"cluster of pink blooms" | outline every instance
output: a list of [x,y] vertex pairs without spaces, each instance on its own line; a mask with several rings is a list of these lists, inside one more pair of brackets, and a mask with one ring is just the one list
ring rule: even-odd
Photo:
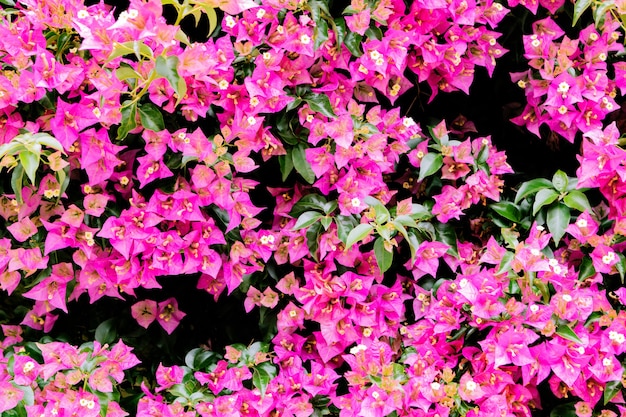
[[619,72],[618,68],[623,68],[623,62],[616,64],[614,69],[617,73],[614,79],[609,77],[610,66],[607,61],[612,53],[624,51],[623,45],[617,41],[621,38],[620,24],[608,18],[601,30],[592,25],[580,31],[578,39],[570,39],[554,20],[547,18],[533,23],[533,33],[524,37],[523,41],[525,54],[530,68],[526,72],[512,74],[512,79],[524,90],[527,102],[522,114],[512,120],[516,124],[524,126],[539,137],[539,127],[544,123],[552,131],[564,137],[573,144],[577,132],[586,133],[602,127],[606,115],[620,108],[615,101],[617,87],[624,90],[626,86],[626,80]]
[[77,347],[61,342],[36,343],[36,353],[31,349],[27,350],[19,344],[23,341],[21,326],[2,325],[4,339],[0,345],[5,353],[0,355],[0,385],[2,392],[0,396],[0,413],[19,406],[18,410],[34,416],[70,416],[93,417],[101,416],[112,417],[121,417],[130,415],[119,406],[120,393],[117,386],[125,380],[124,371],[138,364],[139,360],[121,340],[112,346],[102,345],[96,341]]
[[[626,349],[626,289],[606,293],[605,280],[623,279],[626,220],[626,159],[615,124],[601,130],[606,115],[617,108],[617,89],[625,90],[624,65],[615,65],[616,81],[608,79],[607,57],[621,48],[617,28],[608,17],[603,30],[588,27],[573,41],[550,19],[537,21],[523,43],[530,70],[512,77],[527,92],[528,106],[516,121],[537,134],[542,122],[572,142],[577,131],[584,132],[578,187],[599,189],[607,205],[577,216],[561,245],[555,247],[543,227],[534,223],[528,232],[511,233],[507,242],[481,234],[443,239],[436,226],[449,226],[470,210],[501,199],[503,175],[513,171],[488,137],[453,137],[442,122],[429,138],[392,103],[412,86],[411,71],[436,94],[458,90],[468,92],[477,65],[491,74],[504,51],[494,30],[509,10],[490,0],[415,1],[407,8],[402,0],[352,1],[345,16],[332,21],[322,1],[222,2],[221,32],[205,41],[192,43],[178,26],[165,21],[161,0],[135,0],[117,17],[102,3],[87,7],[78,0],[22,1],[14,13],[0,15],[0,146],[26,131],[50,133],[64,149],[41,158],[36,184],[21,183],[20,199],[6,190],[0,201],[0,214],[8,229],[0,240],[0,290],[35,301],[20,325],[50,333],[59,314],[71,311],[71,302],[87,296],[92,304],[105,296],[130,301],[129,313],[144,329],[157,322],[169,336],[186,316],[175,297],[161,296],[159,280],[189,275],[197,276],[197,289],[218,298],[242,290],[247,313],[259,307],[276,316],[276,328],[266,349],[230,347],[212,360],[158,367],[152,383],[144,381],[135,415],[202,417],[338,415],[342,417],[477,416],[528,417],[542,406],[538,385],[547,383],[554,397],[572,399],[571,407],[579,417],[626,415],[623,360]],[[26,349],[19,325],[5,325],[0,358],[0,411],[24,409],[29,415],[124,416],[117,387],[139,360],[122,341],[109,348],[97,342],[76,347],[61,342],[39,343]],[[382,234],[392,225],[398,233],[387,240],[399,266],[382,274],[369,236],[347,246],[344,227],[374,223],[369,197],[374,197],[396,216],[410,219],[420,208],[430,213],[418,219],[430,239],[419,238],[389,220],[375,232]],[[272,187],[251,179],[259,164],[277,158],[294,181]],[[293,211],[315,199],[326,214],[312,235]],[[250,191],[263,186],[272,198],[272,222],[262,222]],[[285,273],[273,280],[266,272],[268,264]],[[539,2],[553,12],[564,2]],[[2,169],[25,163],[3,158]],[[400,173],[402,190],[388,178]],[[137,298],[140,289],[160,300]],[[535,12],[538,2],[521,3]],[[381,95],[393,106],[378,105]],[[64,171],[70,186],[58,180]],[[588,260],[592,273],[581,271]]]

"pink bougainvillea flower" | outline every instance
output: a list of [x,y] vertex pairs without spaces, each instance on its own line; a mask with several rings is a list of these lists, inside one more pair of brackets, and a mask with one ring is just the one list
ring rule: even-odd
[[10,225],[7,228],[11,233],[16,240],[20,242],[24,242],[36,233],[37,233],[37,227],[33,221],[29,217],[25,217],[17,222]]
[[169,388],[176,384],[182,383],[183,377],[183,369],[178,366],[166,367],[159,363],[156,373],[156,380],[159,385],[155,392],[159,392]]
[[157,314],[156,319],[159,324],[165,329],[168,334],[171,334],[178,325],[182,319],[186,314],[178,309],[178,303],[176,299],[172,297],[158,304]]
[[141,327],[147,328],[156,318],[157,316],[157,309],[158,309],[156,301],[150,300],[143,300],[134,304],[131,308],[131,313],[133,317]]
[[21,390],[12,385],[9,381],[0,381],[0,412],[4,412],[11,409],[15,408],[24,396],[24,391]]

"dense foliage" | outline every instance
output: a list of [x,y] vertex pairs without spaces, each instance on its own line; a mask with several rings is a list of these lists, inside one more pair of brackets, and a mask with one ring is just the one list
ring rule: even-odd
[[626,92],[626,61],[622,61],[626,4],[620,0],[508,0],[353,0],[344,4],[322,0],[132,0],[125,5],[63,0],[0,0],[0,195],[0,325],[0,413],[4,416],[338,416],[343,417],[626,416],[626,347],[626,156],[621,108]]

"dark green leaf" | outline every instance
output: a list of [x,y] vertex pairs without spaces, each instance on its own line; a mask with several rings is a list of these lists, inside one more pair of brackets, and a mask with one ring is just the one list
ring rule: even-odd
[[333,19],[335,20],[331,22],[334,30],[336,39],[337,45],[342,45],[344,42],[347,31],[346,23],[344,19],[340,17]]
[[177,56],[170,56],[166,58],[162,56],[158,56],[156,60],[155,69],[157,74],[167,79],[171,86],[177,94],[177,104],[184,98],[187,92],[187,86],[185,80],[179,76],[177,69],[178,68],[179,60]]
[[307,93],[303,98],[308,104],[311,109],[322,114],[327,117],[332,118],[336,117],[331,105],[330,101],[327,95],[325,94]]
[[379,236],[374,243],[374,251],[377,263],[382,274],[389,269],[392,263],[393,257],[393,253],[386,250],[384,246],[384,242],[385,242],[383,238]]
[[420,170],[418,178],[418,181],[421,181],[425,178],[437,172],[443,165],[443,158],[441,154],[432,152],[428,152],[422,159],[420,165]]
[[137,104],[134,102],[125,101],[122,105],[121,113],[122,119],[117,132],[117,139],[120,140],[124,139],[128,134],[131,131],[137,127],[136,120],[137,108]]
[[346,249],[348,249],[357,242],[358,242],[366,238],[373,230],[373,226],[367,223],[363,223],[358,225],[352,230],[349,233],[346,240]]
[[14,0],[0,0],[0,4],[1,4],[12,7],[16,5],[15,4]]
[[352,230],[358,225],[358,221],[352,216],[337,215],[334,220],[337,226],[337,234],[340,240],[345,243],[351,230]]
[[293,207],[289,214],[289,215],[293,217],[297,217],[301,214],[305,212],[310,210],[319,211],[323,212],[325,206],[328,202],[324,197],[318,194],[312,193],[304,196],[300,198]]
[[547,214],[546,220],[547,226],[551,234],[555,244],[558,244],[563,236],[568,225],[570,220],[570,212],[569,208],[562,204],[556,204],[548,209]]
[[148,103],[143,103],[145,104],[140,104],[138,108],[140,116],[141,122],[144,128],[157,132],[164,130],[165,128],[163,116],[161,112],[154,104]]
[[577,22],[585,11],[590,7],[593,2],[593,0],[576,0],[574,7],[574,11],[572,23],[572,26],[575,26]]
[[322,224],[318,222],[311,225],[306,233],[307,246],[312,257],[317,260],[317,252],[319,245],[319,237],[323,231]]
[[489,207],[495,211],[500,215],[505,218],[514,222],[519,222],[521,215],[519,207],[515,204],[511,202],[507,201],[503,201],[490,204]]
[[552,188],[552,183],[548,180],[543,178],[539,178],[524,183],[521,185],[516,195],[514,202],[517,204],[519,201],[528,196],[536,193],[540,190],[546,188]]
[[418,249],[420,244],[420,240],[415,232],[411,230],[410,230],[408,231],[407,232],[407,242],[408,242],[411,254],[411,258],[412,262],[415,258],[415,256],[417,249]]
[[582,260],[579,268],[578,279],[579,281],[583,281],[588,278],[596,274],[596,271],[594,267],[591,259],[587,256],[585,256]]
[[536,215],[539,210],[544,206],[548,205],[555,201],[558,197],[558,193],[554,189],[550,188],[545,188],[547,189],[542,189],[537,192],[533,206],[533,216]]
[[344,44],[353,56],[360,57],[363,53],[360,48],[362,41],[362,36],[355,32],[348,32],[344,39]]
[[563,338],[570,341],[581,344],[583,343],[582,341],[570,327],[566,325],[562,325],[557,328],[556,333],[557,334]]
[[19,158],[20,162],[23,167],[26,174],[32,185],[34,185],[36,180],[36,173],[39,166],[39,156],[31,152],[24,150],[19,154]]
[[102,344],[110,344],[114,342],[117,338],[116,319],[112,318],[100,323],[96,329],[95,334],[95,339]]
[[581,212],[587,211],[588,212],[592,211],[590,204],[585,194],[577,190],[573,190],[568,193],[563,199],[563,203],[568,207],[572,209],[575,209]]
[[[593,9],[593,16],[594,22],[597,27],[601,27],[604,23],[605,18],[607,13],[611,8],[615,7],[615,1],[601,1],[603,2],[596,3]],[[622,24],[624,23],[624,15],[621,14]]]
[[297,221],[292,230],[297,230],[308,227],[317,221],[324,216],[322,213],[315,211],[306,211],[299,216]]
[[578,415],[574,406],[574,402],[569,402],[569,403],[557,405],[558,406],[554,407],[550,413],[550,417],[577,417]]
[[314,50],[318,50],[321,45],[329,39],[329,34],[328,36],[329,29],[328,24],[325,19],[320,19],[322,20],[317,21],[314,32]]
[[606,405],[623,389],[622,381],[617,380],[615,381],[611,381],[607,382],[604,391],[603,397],[604,405]]
[[304,144],[300,144],[292,149],[292,155],[293,165],[296,171],[301,175],[304,180],[311,184],[315,181],[315,175],[306,159],[305,148]]
[[381,29],[375,26],[371,26],[366,30],[365,35],[370,39],[381,40],[383,36]]
[[624,280],[626,272],[626,258],[622,253],[618,253],[617,255],[619,259],[619,260],[615,265],[616,268],[620,276],[621,282],[623,286],[624,284]]
[[563,192],[567,189],[568,183],[568,176],[561,170],[557,170],[552,179],[552,183],[554,187],[557,191],[562,193]]
[[266,362],[254,368],[253,373],[253,384],[260,392],[262,397],[264,398],[267,387],[269,383],[273,378],[275,373],[276,372],[272,373],[270,367],[264,366],[260,366],[263,365],[270,365]]
[[281,177],[283,182],[287,179],[289,175],[293,170],[293,160],[291,154],[290,155],[291,150],[290,149],[286,155],[279,155],[278,158],[281,173]]

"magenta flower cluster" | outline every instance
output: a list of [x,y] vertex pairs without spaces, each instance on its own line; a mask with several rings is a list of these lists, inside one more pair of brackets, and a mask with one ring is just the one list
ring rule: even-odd
[[[127,10],[116,13],[103,3],[88,6],[79,0],[21,0],[0,12],[0,167],[7,184],[1,191],[0,288],[28,310],[16,323],[3,322],[0,358],[0,412],[12,415],[234,417],[242,416],[439,417],[531,417],[548,394],[560,402],[555,415],[617,417],[626,415],[626,288],[626,155],[618,125],[608,121],[626,90],[626,65],[620,61],[622,27],[609,10],[601,26],[586,26],[571,40],[552,17],[537,19],[522,42],[528,70],[510,76],[524,91],[528,103],[512,122],[541,137],[541,126],[571,142],[582,141],[576,179],[558,170],[552,179],[531,179],[507,196],[506,175],[515,172],[490,138],[446,122],[422,127],[396,104],[415,85],[429,90],[429,99],[455,91],[469,93],[477,70],[492,76],[506,50],[499,42],[508,8],[491,0],[351,1],[336,19],[325,0],[224,0],[131,0]],[[122,300],[137,331],[160,330],[170,337],[188,317],[182,301],[162,290],[164,282],[195,279],[198,293],[241,301],[241,310],[274,319],[262,340],[229,345],[221,353],[197,346],[182,363],[143,367],[128,342],[96,332],[96,340],[78,346],[50,337],[61,314],[68,315],[82,298],[97,306],[105,298]],[[509,9],[520,5],[552,14],[570,5],[562,1],[509,1]],[[192,40],[180,22],[209,21],[207,40]],[[258,174],[265,165],[277,167],[271,179]],[[269,196],[261,204],[255,192]]]

